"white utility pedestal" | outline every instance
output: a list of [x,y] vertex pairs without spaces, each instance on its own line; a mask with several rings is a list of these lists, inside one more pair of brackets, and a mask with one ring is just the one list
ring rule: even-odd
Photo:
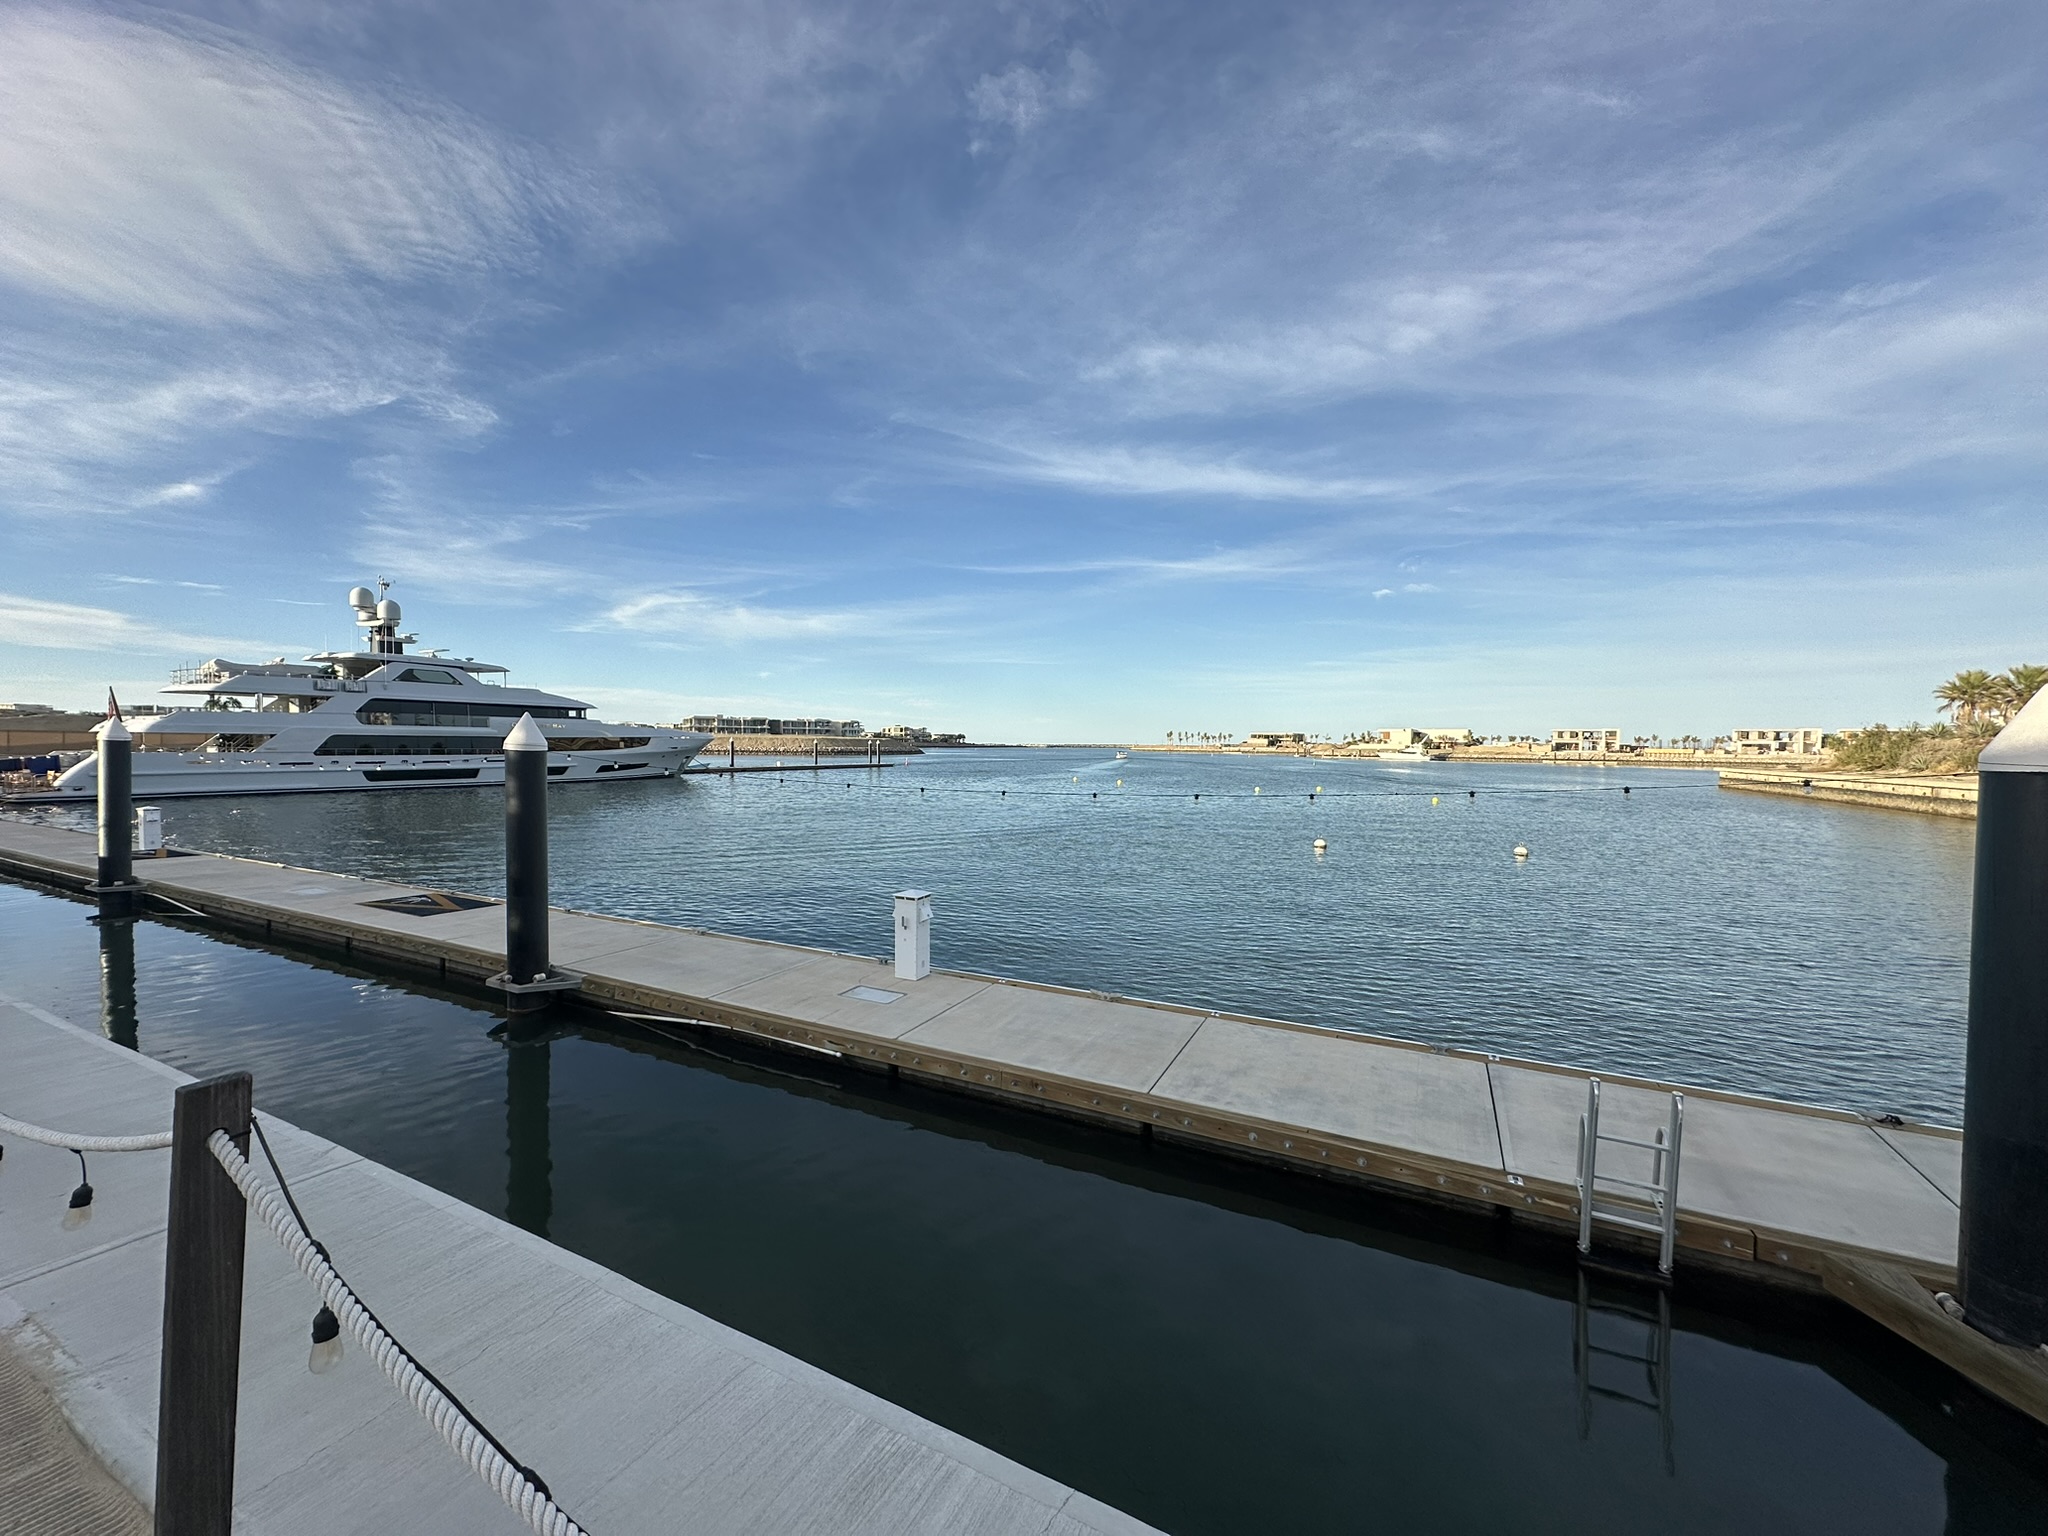
[[136,826],[135,852],[139,854],[150,855],[160,855],[163,846],[162,813],[160,808],[153,806],[141,806],[135,810]]
[[930,892],[906,891],[895,894],[895,975],[898,979],[917,980],[926,977],[930,971],[932,906]]

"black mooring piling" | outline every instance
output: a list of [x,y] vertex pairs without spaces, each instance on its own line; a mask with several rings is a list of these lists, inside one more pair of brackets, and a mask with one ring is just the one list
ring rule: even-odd
[[512,1012],[522,1012],[545,1006],[549,993],[518,991],[550,978],[547,819],[547,740],[530,715],[522,717],[504,742],[506,806],[506,970],[504,978]]
[[91,891],[97,896],[101,918],[118,919],[133,915],[138,887],[133,872],[132,739],[121,719],[112,717],[101,726],[96,754],[98,838],[96,881]]
[[2048,1116],[2048,692],[2036,696],[1980,757],[1966,1072],[1960,1243],[1960,1296],[1967,1322],[1991,1338],[2030,1349],[2048,1342]]

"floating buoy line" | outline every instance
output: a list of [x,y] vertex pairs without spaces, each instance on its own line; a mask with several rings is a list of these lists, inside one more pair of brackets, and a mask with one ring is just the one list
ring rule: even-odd
[[[1100,788],[1083,791],[1009,786],[911,785],[899,783],[864,783],[842,780],[843,790],[861,789],[871,794],[976,796],[1002,799],[1027,798],[1101,801]],[[1225,800],[1256,800],[1284,803],[1289,796],[1264,794],[1263,786],[1254,786],[1248,791],[1171,791],[1128,789],[1120,778],[1110,793],[1111,800],[1179,801],[1188,803]],[[1339,800],[1426,800],[1438,806],[1446,789],[1325,790],[1319,785],[1313,791],[1296,793],[1315,803]],[[1611,796],[1618,793],[1615,787],[1485,785],[1467,790],[1468,803],[1478,800],[1482,789],[1488,796]],[[1636,790],[1646,793],[1699,793],[1717,788],[1712,784],[1673,784],[1654,786],[1620,786],[1618,794],[1631,798]],[[748,781],[737,776],[726,781],[736,789]],[[1080,785],[1078,776],[1069,781]]]

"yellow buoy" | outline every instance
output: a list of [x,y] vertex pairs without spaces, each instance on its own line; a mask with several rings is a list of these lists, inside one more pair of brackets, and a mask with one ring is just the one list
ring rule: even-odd
[[1118,787],[1122,787],[1124,782],[1121,778],[1116,780],[1116,784]]
[[1316,788],[1315,792],[1319,794],[1323,792],[1323,786],[1319,785]]
[[1439,804],[1439,798],[1436,796],[1432,796],[1431,803],[1434,806]]
[[1255,796],[1261,794],[1261,790],[1259,786],[1255,786],[1254,792]]
[[1513,851],[1513,855],[1518,861],[1525,860],[1529,857],[1529,851],[1525,846],[1517,845]]

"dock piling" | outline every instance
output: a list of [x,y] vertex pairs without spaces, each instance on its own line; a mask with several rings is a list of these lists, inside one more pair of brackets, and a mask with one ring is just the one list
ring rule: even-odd
[[215,1130],[224,1130],[246,1156],[251,1119],[252,1079],[243,1072],[182,1085],[175,1094],[166,1247],[154,1536],[229,1536],[232,1520],[246,1219],[245,1201],[206,1143]]
[[1996,1341],[2029,1348],[2048,1343],[2048,1184],[2048,692],[2037,694],[1981,755],[1968,1016],[1959,1269],[1961,1298],[1966,1322]]
[[548,848],[547,825],[547,739],[530,714],[523,715],[505,740],[506,832],[506,970],[500,982],[507,992],[510,1012],[527,1012],[546,1006],[554,977],[549,958]]
[[133,876],[132,736],[117,715],[101,725],[97,750],[97,791],[98,853],[95,883],[90,891],[98,897],[100,917],[114,919],[132,916],[139,887]]

